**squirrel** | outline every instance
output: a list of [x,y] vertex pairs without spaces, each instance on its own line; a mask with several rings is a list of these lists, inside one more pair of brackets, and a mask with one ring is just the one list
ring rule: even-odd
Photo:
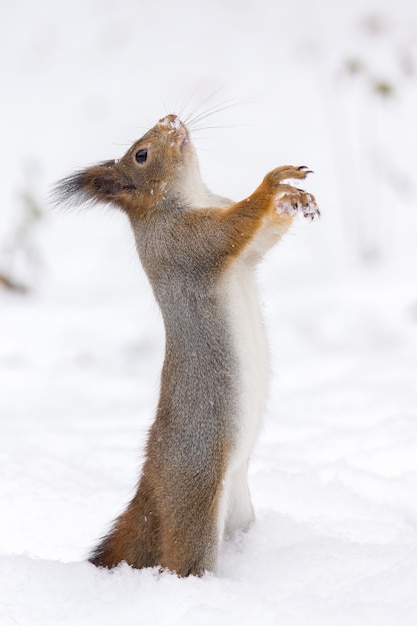
[[165,329],[165,351],[156,416],[148,434],[143,467],[134,497],[90,556],[89,561],[97,566],[111,568],[123,561],[136,568],[160,566],[182,577],[216,571],[219,547],[223,537],[233,536],[238,530],[247,530],[255,519],[247,482],[248,462],[259,430],[266,397],[268,373],[266,344],[255,282],[255,268],[259,260],[287,231],[299,211],[312,219],[320,214],[314,196],[290,184],[287,179],[305,179],[310,170],[305,166],[282,166],[270,171],[251,195],[237,203],[209,191],[202,180],[197,156],[187,127],[175,114],[164,117],[140,139],[134,143],[120,160],[110,160],[77,172],[62,180],[56,188],[61,202],[104,202],[116,206],[126,213],[132,226],[138,253],[161,311]]

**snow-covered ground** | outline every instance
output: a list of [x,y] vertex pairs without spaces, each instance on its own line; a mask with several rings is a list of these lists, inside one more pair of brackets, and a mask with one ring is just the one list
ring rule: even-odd
[[[183,624],[253,624],[289,626],[414,626],[417,622],[417,273],[416,128],[417,8],[412,0],[396,2],[267,1],[153,2],[96,0],[65,2],[19,0],[1,7],[0,24],[2,205],[0,211],[0,271],[14,270],[15,278],[35,285],[28,295],[0,290],[0,626]],[[239,199],[250,193],[270,168],[285,163],[308,164],[316,173],[307,184],[321,205],[322,221],[308,225],[300,218],[283,243],[270,253],[258,272],[271,353],[271,385],[268,415],[251,464],[250,482],[258,520],[249,533],[222,547],[219,576],[181,580],[170,574],[121,567],[109,573],[85,563],[85,556],[133,493],[146,432],[156,403],[163,348],[162,321],[136,256],[128,225],[121,215],[100,209],[71,213],[48,209],[28,241],[43,260],[36,273],[30,272],[23,258],[12,263],[6,244],[12,242],[29,197],[42,205],[55,180],[84,165],[119,155],[164,113],[198,107],[221,109],[194,134],[206,181],[213,191]]]

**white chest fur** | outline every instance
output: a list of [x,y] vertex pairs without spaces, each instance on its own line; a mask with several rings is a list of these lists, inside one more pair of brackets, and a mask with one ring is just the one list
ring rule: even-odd
[[247,484],[247,469],[250,455],[259,432],[262,414],[265,408],[268,369],[266,344],[260,309],[253,264],[243,260],[237,260],[230,269],[224,281],[223,288],[233,346],[237,359],[238,395],[238,407],[236,419],[234,444],[225,478],[223,500],[219,514],[219,535],[234,533],[238,529],[247,529],[254,517]]
[[239,406],[235,448],[231,463],[235,468],[248,458],[257,437],[260,425],[261,416],[265,406],[265,399],[267,388],[267,354],[265,337],[259,304],[258,291],[254,274],[254,266],[241,260],[235,263],[227,279],[227,313],[229,318],[233,344],[238,364],[239,396]]

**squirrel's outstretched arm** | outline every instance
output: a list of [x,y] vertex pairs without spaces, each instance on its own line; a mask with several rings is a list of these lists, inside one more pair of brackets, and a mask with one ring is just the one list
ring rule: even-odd
[[[208,210],[204,216],[206,220],[205,229],[211,244],[215,247],[220,258],[238,257],[244,248],[257,238],[258,234],[262,231],[262,241],[255,255],[259,256],[273,245],[288,229],[297,213],[302,210],[304,216],[313,219],[320,213],[313,195],[285,182],[291,179],[304,179],[312,171],[303,166],[281,166],[268,173],[258,187],[249,197],[224,209],[217,208]],[[188,214],[189,224],[201,220],[201,211],[193,211]]]

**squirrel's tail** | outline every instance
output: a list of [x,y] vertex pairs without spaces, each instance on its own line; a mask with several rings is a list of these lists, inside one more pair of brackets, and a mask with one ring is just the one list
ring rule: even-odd
[[97,566],[111,568],[116,566],[123,561],[136,568],[152,567],[159,564],[161,559],[160,549],[161,545],[159,523],[158,517],[150,497],[149,491],[142,480],[137,492],[125,511],[116,520],[111,530],[91,553],[88,561]]

